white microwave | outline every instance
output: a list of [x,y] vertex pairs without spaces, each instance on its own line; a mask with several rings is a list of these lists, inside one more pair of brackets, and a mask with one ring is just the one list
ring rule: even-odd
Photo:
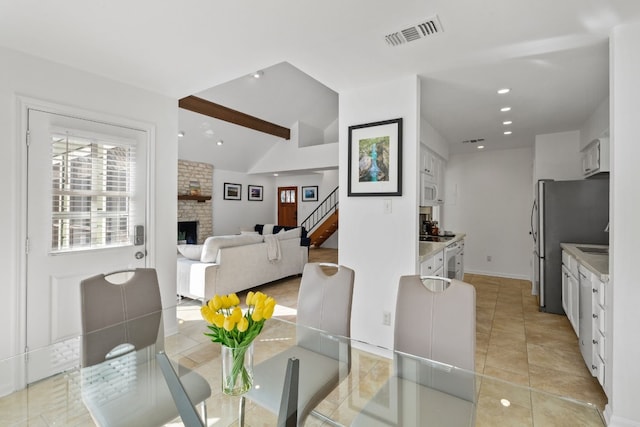
[[442,200],[439,196],[439,192],[438,185],[434,182],[430,180],[427,174],[421,172],[421,206],[431,206],[441,204]]

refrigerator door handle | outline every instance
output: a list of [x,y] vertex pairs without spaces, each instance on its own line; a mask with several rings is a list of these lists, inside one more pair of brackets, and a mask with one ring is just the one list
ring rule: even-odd
[[544,279],[545,275],[544,266],[544,258],[540,257],[539,260],[539,307],[545,307],[545,283]]
[[531,211],[531,219],[530,223],[531,229],[531,233],[534,243],[535,244],[537,240],[536,230],[534,224],[534,218],[537,204],[535,199],[533,203]]
[[544,258],[545,254],[545,249],[544,234],[543,230],[545,230],[544,213],[545,206],[544,205],[544,192],[545,190],[544,185],[544,181],[539,181],[538,192],[538,227],[537,246],[538,252],[541,258]]

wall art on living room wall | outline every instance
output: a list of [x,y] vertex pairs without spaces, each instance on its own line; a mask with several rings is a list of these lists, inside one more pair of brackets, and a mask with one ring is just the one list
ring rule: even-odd
[[402,196],[402,118],[352,126],[349,127],[348,154],[348,196]]
[[302,202],[314,201],[318,201],[318,186],[302,186],[301,191],[302,189]]
[[252,185],[248,185],[248,200],[251,201],[263,201],[263,186]]
[[240,184],[228,183],[224,183],[224,191],[223,196],[224,200],[241,200],[241,189],[242,185]]

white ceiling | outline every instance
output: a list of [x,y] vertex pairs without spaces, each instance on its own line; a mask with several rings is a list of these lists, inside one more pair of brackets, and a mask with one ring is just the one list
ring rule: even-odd
[[[220,84],[241,80],[248,86],[247,74],[285,61],[338,93],[409,74],[422,77],[422,113],[452,144],[454,153],[463,149],[461,139],[484,137],[488,148],[529,145],[534,134],[575,129],[608,93],[606,39],[612,27],[640,18],[640,2],[633,0],[454,0],[399,0],[395,2],[363,0],[310,2],[302,0],[248,0],[224,3],[207,0],[167,2],[151,0],[95,2],[80,0],[39,1],[35,0],[0,0],[0,45],[15,49],[177,98],[212,89],[213,101],[288,127],[293,119],[282,108],[306,96],[291,78],[261,101],[258,97],[238,96]],[[445,32],[397,47],[388,47],[383,36],[421,22],[437,14]],[[514,89],[507,99],[513,107],[513,135],[506,138],[500,132],[502,117],[495,109],[503,102],[494,92],[503,85]],[[241,139],[253,142],[242,149],[248,165],[260,148],[273,143],[252,130]],[[201,128],[203,121],[197,118],[187,119],[180,113],[181,127]],[[231,144],[231,130],[216,126],[216,136]],[[228,166],[232,170],[246,170],[246,164]],[[222,159],[220,151],[210,151],[210,155]]]

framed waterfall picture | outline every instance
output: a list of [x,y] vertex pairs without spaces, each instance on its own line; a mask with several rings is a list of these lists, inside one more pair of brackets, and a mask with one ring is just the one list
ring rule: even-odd
[[349,126],[348,153],[348,196],[402,196],[402,118],[353,126]]

